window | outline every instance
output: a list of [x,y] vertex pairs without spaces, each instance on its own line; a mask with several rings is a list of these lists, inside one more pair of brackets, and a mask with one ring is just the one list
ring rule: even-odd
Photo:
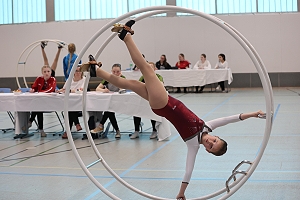
[[219,14],[238,13],[252,13],[256,12],[256,0],[217,0],[217,13]]
[[46,21],[46,4],[45,0],[30,0],[26,1],[20,0],[13,0],[13,23],[18,23],[37,22],[41,22]]
[[12,1],[10,0],[3,0],[1,1],[0,10],[0,24],[8,24],[12,23]]
[[[148,1],[150,0],[145,0],[139,1],[141,0],[128,0],[128,11],[131,11],[146,7],[153,6],[161,6],[166,5],[166,0],[154,0]],[[154,15],[157,16],[166,16],[166,13],[162,13],[164,14]],[[135,17],[139,16],[140,15],[145,14],[143,13],[141,14],[135,15]]]
[[0,24],[22,23],[35,22],[42,22],[46,21],[46,4],[45,0],[29,0],[25,1],[21,0],[2,0],[0,4]]
[[[167,4],[167,0],[49,0],[54,1],[55,21],[74,20],[99,19],[104,18],[116,18],[128,12],[138,9],[151,6],[161,6]],[[210,14],[223,14],[240,13],[285,12],[298,12],[298,0],[176,0],[176,5],[182,7],[191,9]],[[22,23],[35,22],[46,22],[46,0],[0,0],[0,24]],[[188,13],[177,13],[177,15],[192,15]],[[166,13],[155,15],[158,16],[166,16]],[[142,14],[138,14],[133,17],[141,15]]]
[[[297,12],[298,10],[297,0],[176,0],[176,5],[179,6],[191,9],[193,9],[210,14],[220,14],[241,13],[246,13],[269,12]],[[188,15],[183,13],[177,13],[177,15]]]
[[298,11],[297,4],[297,0],[258,0],[258,12],[296,12]]
[[[78,20],[91,19],[112,18],[116,18],[130,11],[135,10],[139,8],[151,6],[166,5],[166,0],[152,0],[150,1],[146,0],[142,1],[136,0],[73,0],[55,0],[55,21],[66,20]],[[161,14],[162,16],[167,14]]]
[[116,18],[126,13],[128,8],[127,0],[91,0],[91,17],[92,19],[107,18]]
[[[196,10],[209,14],[215,14],[216,12],[216,4],[215,6],[216,1],[214,0],[204,0],[200,1],[194,0],[177,0],[176,3],[177,6],[183,7]],[[188,15],[190,14],[182,13],[177,13],[177,15]]]
[[90,0],[56,0],[54,1],[55,13],[55,21],[68,20],[79,20],[90,19]]

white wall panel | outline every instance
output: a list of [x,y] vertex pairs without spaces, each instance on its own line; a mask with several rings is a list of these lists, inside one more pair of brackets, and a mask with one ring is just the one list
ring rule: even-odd
[[[178,59],[178,53],[184,53],[187,59],[194,64],[202,53],[206,53],[207,57],[213,66],[216,64],[218,53],[224,53],[234,73],[256,72],[255,68],[245,52],[233,38],[220,28],[215,25],[197,17],[191,16],[189,17],[171,17],[149,18],[137,23],[134,27],[135,31],[134,37],[142,53],[146,55],[147,60],[152,61],[157,61],[161,54],[166,54],[167,58],[171,65],[174,65]],[[251,15],[220,15],[219,17],[236,27],[254,46],[261,56],[269,72],[300,72],[299,56],[300,48],[299,36],[300,34],[300,13],[294,13],[292,14],[273,14]],[[73,42],[77,45],[77,51],[78,53],[93,34],[109,21],[109,19],[103,20],[58,22],[35,24],[5,25],[0,27],[1,36],[0,41],[3,47],[0,51],[1,67],[1,77],[15,77],[17,59],[26,46],[37,40],[45,38],[62,40],[68,43]],[[110,43],[101,56],[101,60],[104,64],[104,68],[109,70],[112,64],[118,62],[122,64],[123,68],[127,68],[129,64],[130,58],[125,46],[120,40],[116,38]],[[36,76],[40,75],[40,68],[43,64],[40,50],[38,47],[32,54],[28,62],[26,76]],[[86,63],[88,54],[95,53],[104,40],[111,34],[107,30],[91,47],[82,60]],[[51,44],[45,49],[51,63],[57,50],[56,45]],[[68,53],[64,50],[61,55],[57,72],[58,77],[63,75],[62,66],[62,57]]]
[[280,21],[281,15],[279,14],[268,16],[270,15],[256,15],[255,18],[255,32],[252,33],[255,34],[255,38],[253,42],[253,45],[257,48],[258,52],[258,53],[262,53],[262,58],[267,68],[267,70],[271,71],[280,72],[282,71],[281,66],[281,62],[282,58],[281,53],[281,44],[282,42],[280,38],[281,32],[281,25],[282,27],[281,20]]
[[292,14],[290,15],[282,15],[281,18],[281,35],[280,39],[281,43],[281,61],[282,59],[281,68],[282,66],[281,71],[288,72],[300,71],[300,63],[299,59],[300,49],[300,27],[299,29],[300,15],[298,14]]

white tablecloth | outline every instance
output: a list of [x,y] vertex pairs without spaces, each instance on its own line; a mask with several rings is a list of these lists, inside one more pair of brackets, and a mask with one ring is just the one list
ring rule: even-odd
[[[157,121],[158,134],[159,140],[163,140],[170,136],[170,131],[169,122],[164,118],[157,115],[153,113],[149,105],[148,101],[143,99],[134,92],[122,94],[116,93],[110,93],[88,92],[87,95],[87,111],[111,111],[128,115],[137,116],[150,119]],[[17,121],[20,118],[27,117],[27,115],[21,113],[25,112],[34,111],[63,111],[64,107],[64,94],[48,93],[23,93],[19,95],[15,95],[12,93],[3,94],[3,92],[0,96],[0,111],[12,111],[17,112],[20,114],[15,116]],[[69,111],[78,111],[82,110],[82,94],[77,94],[71,93],[69,99]],[[17,135],[20,132],[19,127],[16,126],[16,131]],[[18,123],[21,127],[24,123],[19,122]]]
[[[165,86],[180,87],[199,86],[203,86],[209,84],[227,80],[230,85],[233,80],[231,69],[207,69],[209,70],[201,69],[196,69],[198,70],[190,69],[179,69],[177,70],[156,70],[155,72],[163,77]],[[140,71],[122,71],[122,74],[128,79],[138,80],[141,76],[142,75]]]

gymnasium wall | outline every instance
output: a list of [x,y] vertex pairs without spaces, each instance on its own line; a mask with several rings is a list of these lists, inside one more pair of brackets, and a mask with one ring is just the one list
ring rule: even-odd
[[[185,53],[186,59],[195,64],[201,53],[205,53],[213,66],[216,65],[218,53],[224,53],[229,64],[234,74],[234,78],[242,77],[240,81],[250,78],[255,75],[256,69],[248,56],[241,46],[226,32],[214,24],[207,21],[199,17],[191,16],[184,16],[180,17],[160,17],[148,18],[137,23],[134,27],[135,33],[134,38],[142,53],[145,54],[148,61],[157,61],[161,54],[166,54],[168,61],[171,65],[175,65],[179,53]],[[242,33],[252,44],[258,52],[267,67],[268,72],[272,73],[276,79],[281,78],[280,74],[288,74],[287,79],[295,79],[298,85],[297,76],[300,81],[300,63],[298,58],[300,51],[300,13],[281,13],[269,14],[265,14],[221,15],[217,16],[230,24]],[[62,40],[68,43],[75,42],[78,54],[82,48],[97,30],[110,21],[110,19],[100,20],[40,23],[12,25],[4,25],[0,26],[0,31],[1,35],[0,40],[2,47],[0,51],[1,65],[1,73],[0,77],[15,77],[19,56],[26,47],[33,42],[43,39],[57,39]],[[107,47],[99,59],[103,62],[105,69],[109,70],[113,63],[121,63],[123,68],[128,68],[130,62],[130,58],[125,46],[119,39],[115,38]],[[43,64],[40,48],[35,48],[27,60],[25,77],[35,77],[40,75],[40,69]],[[110,31],[106,31],[90,48],[82,60],[86,63],[88,54],[96,52],[106,38],[111,34]],[[56,44],[49,44],[45,49],[51,65],[57,49]],[[67,54],[67,50],[63,50],[59,61],[59,65],[56,72],[57,76],[63,76],[62,65],[62,58]]]

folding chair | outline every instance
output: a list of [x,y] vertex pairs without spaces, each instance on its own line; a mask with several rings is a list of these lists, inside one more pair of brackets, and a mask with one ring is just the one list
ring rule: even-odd
[[[50,133],[52,133],[54,137],[57,133],[58,133],[59,136],[63,135],[61,134],[64,133],[64,127],[62,121],[57,112],[58,111],[53,111],[55,114],[59,122],[61,127],[62,127],[62,131],[58,132],[47,132]],[[45,113],[53,113],[51,112],[42,112]],[[63,112],[62,115],[63,117]]]
[[[9,88],[0,88],[0,93],[11,93],[11,89]],[[10,112],[12,111],[7,111],[7,113],[13,124],[13,125],[15,124],[14,121],[14,117],[12,113]],[[4,129],[0,129],[5,133],[8,131],[13,131],[16,129],[12,128],[8,128]]]

